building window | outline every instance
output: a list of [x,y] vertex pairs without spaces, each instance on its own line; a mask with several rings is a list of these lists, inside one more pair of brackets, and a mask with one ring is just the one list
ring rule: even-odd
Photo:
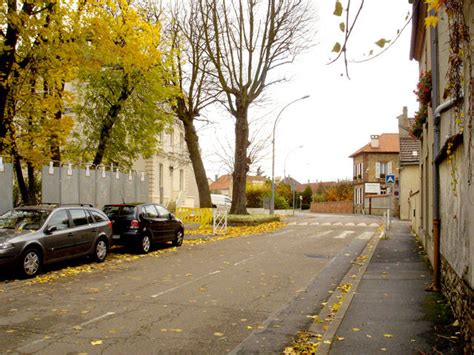
[[179,176],[179,189],[181,192],[184,188],[184,173],[183,169],[180,169]]
[[172,152],[174,149],[174,132],[173,129],[170,133],[170,146]]
[[163,165],[161,162],[159,165],[159,187],[162,188],[163,186]]
[[179,148],[181,153],[185,152],[184,151],[184,136],[181,132],[180,134],[180,143],[179,141],[180,148]]
[[382,162],[378,161],[380,162],[376,162],[376,178],[383,178],[388,174],[392,174],[392,162]]

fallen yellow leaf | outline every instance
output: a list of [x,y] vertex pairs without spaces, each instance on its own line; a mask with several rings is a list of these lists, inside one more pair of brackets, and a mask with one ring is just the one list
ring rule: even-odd
[[352,331],[356,332],[360,331],[360,328],[352,328]]
[[224,334],[220,332],[216,332],[212,335],[220,337],[224,336]]
[[91,343],[91,345],[95,346],[104,344],[103,343],[103,341],[101,340],[97,340],[89,342]]
[[384,337],[388,338],[392,338],[394,336],[391,334],[386,333],[385,332]]

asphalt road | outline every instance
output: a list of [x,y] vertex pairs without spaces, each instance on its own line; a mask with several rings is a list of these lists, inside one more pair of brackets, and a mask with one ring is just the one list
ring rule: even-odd
[[156,256],[149,256],[120,264],[71,277],[61,278],[50,283],[29,285],[23,281],[0,282],[0,352],[51,354],[101,353],[108,354],[192,353],[220,354],[225,353],[280,352],[299,330],[307,327],[311,320],[310,316],[317,313],[321,303],[328,297],[375,231],[379,222],[377,218],[312,215],[302,215],[289,220],[289,226],[269,234],[235,238],[206,244],[180,247],[177,251]]

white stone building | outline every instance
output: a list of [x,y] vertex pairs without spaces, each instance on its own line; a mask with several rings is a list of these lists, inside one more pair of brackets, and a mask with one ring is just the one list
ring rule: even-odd
[[140,159],[135,162],[133,168],[138,171],[145,171],[148,178],[148,191],[149,201],[159,203],[165,206],[172,207],[199,207],[199,197],[198,190],[192,166],[184,137],[184,129],[182,124],[179,120],[175,119],[172,129],[161,132],[159,140],[160,142],[158,151],[155,155],[148,159]]

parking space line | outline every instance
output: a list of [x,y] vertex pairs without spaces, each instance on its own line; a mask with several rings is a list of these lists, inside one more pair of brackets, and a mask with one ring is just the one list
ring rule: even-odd
[[180,288],[184,287],[196,282],[213,275],[217,274],[221,272],[220,270],[216,270],[216,271],[211,272],[196,279],[192,280],[191,280],[180,285],[166,290],[151,296],[152,298],[156,298],[163,295],[176,290]]
[[233,264],[235,266],[239,265],[256,257],[265,254],[265,252],[261,252],[263,253],[260,253],[256,255],[254,255],[250,257],[240,261]]
[[108,312],[102,315],[92,319],[86,322],[82,323],[77,326],[76,326],[72,328],[82,327],[89,324],[93,323],[102,319],[110,316],[115,314],[115,312]]

